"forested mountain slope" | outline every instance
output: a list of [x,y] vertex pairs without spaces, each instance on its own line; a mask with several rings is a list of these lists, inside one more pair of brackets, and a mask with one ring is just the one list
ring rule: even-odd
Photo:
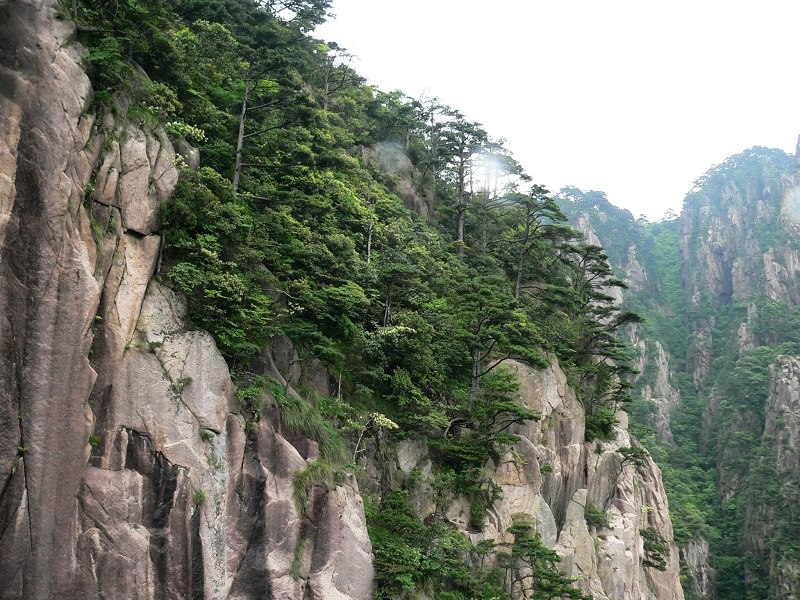
[[640,320],[613,302],[625,283],[613,275],[603,250],[573,230],[549,192],[531,181],[503,144],[452,107],[373,89],[346,65],[344,51],[311,36],[327,9],[327,1],[155,0],[86,1],[0,0],[0,553],[0,598],[682,598],[672,526],[658,466],[626,428],[635,367],[628,345],[617,336]]
[[574,221],[605,245],[617,273],[631,283],[624,305],[646,318],[631,335],[641,353],[633,412],[637,432],[664,469],[677,540],[694,581],[687,583],[688,597],[730,599],[795,597],[798,592],[798,524],[796,506],[798,484],[796,411],[800,402],[795,365],[800,351],[797,324],[798,282],[798,177],[796,160],[781,151],[756,147],[729,158],[703,175],[686,198],[681,216],[653,224],[635,221],[630,213],[611,207],[600,193],[562,190],[561,205]]

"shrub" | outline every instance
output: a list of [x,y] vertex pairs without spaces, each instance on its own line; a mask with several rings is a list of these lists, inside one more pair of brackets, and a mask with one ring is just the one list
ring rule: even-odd
[[587,503],[584,513],[585,520],[588,527],[603,528],[608,528],[608,520],[605,511],[604,511],[590,503]]

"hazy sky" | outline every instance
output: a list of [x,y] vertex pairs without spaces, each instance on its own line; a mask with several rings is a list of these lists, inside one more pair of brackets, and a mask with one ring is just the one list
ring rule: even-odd
[[668,207],[679,211],[685,194],[700,175],[729,156],[755,145],[781,148],[793,155],[800,130],[800,3],[793,0],[672,0],[667,3],[643,0],[333,0],[332,12],[337,16],[317,30],[315,36],[338,43],[356,57],[352,67],[383,91],[398,89],[413,97],[437,97],[479,123],[495,138],[506,138],[508,147],[531,176],[554,191],[565,185],[604,191],[611,202],[652,219],[660,218]]

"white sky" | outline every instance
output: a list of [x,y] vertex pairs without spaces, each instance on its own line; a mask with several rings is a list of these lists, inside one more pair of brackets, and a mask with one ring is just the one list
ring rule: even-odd
[[435,96],[480,124],[495,138],[506,138],[507,146],[532,178],[555,192],[564,185],[604,191],[611,202],[652,219],[660,218],[668,207],[680,212],[684,195],[700,175],[729,156],[755,145],[780,148],[794,155],[800,127],[800,3],[795,0],[674,0],[663,2],[641,0],[333,0],[332,12],[337,16],[316,30],[315,36],[341,45],[357,58],[351,66],[384,92],[398,89],[415,98]]

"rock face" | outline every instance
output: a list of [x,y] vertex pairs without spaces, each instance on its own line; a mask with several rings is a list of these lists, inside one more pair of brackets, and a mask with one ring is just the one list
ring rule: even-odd
[[[513,540],[506,530],[520,517],[535,523],[544,542],[559,553],[565,573],[577,578],[575,585],[597,599],[684,599],[679,579],[678,548],[672,541],[672,527],[660,471],[648,456],[640,465],[628,464],[617,450],[637,444],[627,432],[627,418],[621,412],[614,442],[584,443],[584,412],[556,362],[548,368],[538,371],[518,363],[510,363],[521,384],[521,397],[524,404],[540,415],[540,420],[516,427],[515,433],[522,437],[515,447],[491,467],[494,471],[494,481],[501,486],[502,496],[491,510],[484,531],[468,534],[474,544],[489,539],[496,542]],[[407,475],[416,466],[426,477],[430,470],[424,443],[405,443],[398,452],[398,465]],[[456,501],[447,513],[448,518],[467,532],[469,504]],[[665,541],[664,571],[654,567],[652,540],[654,535]],[[424,516],[434,509],[418,498],[418,507]],[[606,523],[596,523],[599,514]]]
[[365,152],[365,158],[369,162],[378,164],[387,173],[394,177],[394,191],[402,200],[406,207],[427,220],[433,215],[432,198],[422,196],[414,183],[414,167],[407,155],[407,150],[396,143],[390,142],[380,142],[370,150]]
[[[688,364],[695,388],[707,401],[700,441],[700,450],[716,452],[718,493],[724,507],[745,504],[740,522],[742,529],[736,542],[742,550],[758,558],[743,563],[741,584],[754,596],[789,598],[796,594],[790,582],[798,564],[781,540],[786,535],[787,507],[779,504],[797,485],[797,470],[792,466],[793,406],[797,404],[794,359],[782,358],[772,368],[769,390],[763,383],[758,389],[740,389],[733,395],[724,387],[732,372],[711,377],[712,365],[725,358],[738,365],[737,360],[746,358],[738,370],[747,368],[747,357],[786,341],[791,329],[783,316],[792,312],[800,299],[797,275],[800,264],[795,240],[798,232],[798,175],[791,176],[791,160],[782,153],[755,147],[710,171],[701,188],[687,197],[681,220],[681,250],[685,291],[690,303],[689,323],[692,337]],[[714,598],[714,573],[702,565],[709,551],[701,539],[681,550],[697,597]],[[753,397],[748,405],[746,398],[749,392]]]
[[158,207],[173,191],[178,179],[172,144],[162,131],[145,129],[108,116],[98,121],[90,109],[91,87],[81,68],[81,52],[70,24],[56,18],[57,1],[0,1],[0,432],[0,598],[71,598],[330,598],[353,600],[372,597],[371,549],[357,485],[351,478],[330,489],[313,487],[306,516],[293,501],[294,477],[314,459],[309,440],[284,438],[277,414],[248,423],[240,412],[226,364],[208,333],[184,329],[186,309],[180,297],[153,281],[160,250]]
[[[765,296],[772,301],[796,305],[800,302],[800,289],[795,274],[800,266],[800,253],[790,239],[800,230],[800,220],[797,201],[800,179],[786,175],[791,169],[785,154],[761,148],[754,148],[730,160],[708,174],[701,189],[687,196],[681,219],[680,244],[685,291],[692,307],[709,304],[718,309],[733,303],[747,305],[757,298]],[[690,357],[695,388],[704,391],[712,360],[714,316],[694,316],[692,324],[693,343]],[[754,312],[750,309],[747,320],[738,325],[741,350],[770,343],[769,339],[756,340],[749,330]],[[748,171],[737,162],[748,162]]]
[[0,472],[0,514],[8,515],[0,542],[4,597],[26,594],[30,597],[51,597],[54,577],[63,579],[74,564],[72,532],[74,528],[77,495],[88,455],[93,416],[86,402],[96,377],[88,359],[92,326],[102,289],[94,277],[89,220],[81,205],[84,194],[83,184],[89,180],[95,149],[87,146],[92,117],[82,115],[90,94],[89,83],[77,63],[76,48],[64,44],[71,33],[65,24],[51,21],[53,10],[29,1],[0,4],[0,155],[3,166],[0,206],[0,407],[3,436]]
[[[655,248],[641,224],[626,211],[598,202],[572,213],[572,220],[589,243],[602,246],[609,251],[609,263],[629,288],[615,298],[619,303],[634,298],[656,314],[654,320],[681,318],[670,305],[656,306],[658,299],[665,300],[668,294],[676,295],[676,288],[681,282],[677,274],[671,283],[658,268],[659,260],[663,260],[663,249]],[[681,403],[681,393],[678,387],[677,371],[685,360],[683,356],[671,356],[659,340],[654,338],[652,329],[645,324],[629,327],[626,334],[635,349],[634,368],[638,372],[633,381],[642,406],[652,407],[648,422],[653,428],[656,440],[667,448],[675,444],[672,428],[672,415]],[[685,589],[691,597],[711,599],[715,593],[714,571],[709,565],[708,541],[698,537],[682,550],[680,562],[671,555],[668,569],[679,568],[689,575]],[[696,320],[691,328],[692,338],[688,354],[696,389],[703,390],[710,374],[713,351],[714,315],[702,320]],[[648,538],[648,546],[652,545],[654,529],[663,537],[664,532],[647,524],[636,524],[632,517],[627,517],[621,532],[637,527]],[[602,541],[595,542],[596,547],[630,547],[631,541],[618,533],[613,545],[605,533],[597,532]],[[643,590],[641,584],[628,579],[624,588],[609,586],[605,591],[610,599],[629,590]],[[740,347],[752,346],[753,338],[745,324],[740,333]],[[616,564],[617,580],[625,569]],[[694,250],[696,245],[689,240],[683,245]],[[650,507],[650,501],[639,498],[639,502],[646,507]],[[686,285],[696,280],[683,278]],[[636,470],[641,477],[644,465]],[[588,502],[595,506],[597,502],[590,497]],[[617,448],[631,444],[619,442]],[[691,276],[696,279],[698,274],[692,270]],[[678,226],[674,220],[667,227]],[[658,585],[671,586],[663,580]],[[597,465],[602,465],[602,459],[598,458]],[[592,591],[597,596],[597,586]],[[620,481],[625,480],[623,471]]]
[[768,576],[770,597],[791,599],[800,597],[800,559],[796,551],[798,528],[795,521],[787,521],[786,516],[793,515],[797,505],[800,486],[800,358],[784,356],[771,368],[771,384],[765,412],[765,422],[759,459],[757,468],[763,476],[763,493],[753,495],[749,501],[745,525],[745,549],[760,558],[762,568]]
[[685,565],[691,577],[691,581],[692,593],[695,598],[701,598],[711,600],[716,600],[716,573],[709,565],[709,545],[707,540],[700,539],[690,541],[684,548],[681,548],[681,560]]
[[[654,420],[659,439],[670,442],[669,408],[680,400],[670,392],[669,363],[679,366],[686,359],[685,371],[705,407],[697,450],[716,467],[716,485],[726,529],[724,543],[715,540],[718,574],[708,567],[709,545],[701,538],[691,540],[681,552],[689,583],[686,590],[698,598],[714,598],[718,583],[720,595],[743,592],[754,597],[796,597],[797,558],[790,551],[800,533],[793,524],[798,469],[793,456],[798,392],[793,358],[781,358],[773,366],[769,385],[763,373],[776,354],[770,347],[784,345],[781,351],[792,352],[797,340],[795,322],[800,296],[800,259],[796,242],[800,227],[800,174],[795,160],[780,151],[756,147],[730,158],[708,172],[686,198],[680,220],[679,246],[683,293],[677,305],[680,315],[654,312],[656,318],[677,316],[690,339],[687,352],[668,357],[651,339],[644,343],[633,337],[640,350],[640,384],[644,400],[659,400]],[[619,250],[618,266],[628,274],[631,283],[642,279],[628,249],[627,261]],[[727,565],[725,555],[742,562],[736,569]],[[738,378],[760,374],[745,384]],[[672,349],[682,349],[673,339]],[[640,242],[635,236],[625,243]],[[650,280],[659,281],[658,272]]]
[[657,340],[649,342],[639,336],[639,332],[635,331],[633,337],[633,344],[637,351],[637,362],[635,366],[638,372],[647,374],[647,380],[641,387],[642,398],[647,402],[653,404],[655,408],[653,423],[658,439],[665,442],[674,443],[673,436],[670,426],[672,412],[680,403],[680,393],[672,384],[671,380],[673,375],[668,354]]

